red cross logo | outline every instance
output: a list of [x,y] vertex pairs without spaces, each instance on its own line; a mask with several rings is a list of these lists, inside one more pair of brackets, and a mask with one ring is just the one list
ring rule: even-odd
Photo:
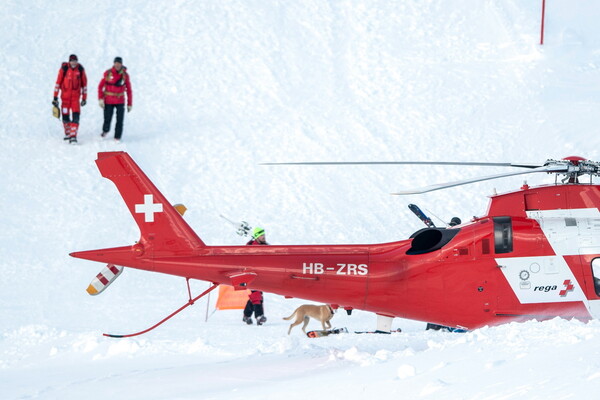
[[154,213],[163,212],[163,207],[162,203],[153,203],[153,194],[144,194],[144,204],[135,204],[135,213],[144,213],[145,222],[154,222]]
[[566,287],[558,293],[562,297],[566,297],[567,293],[572,291],[574,290],[574,286],[571,282],[570,280],[565,280],[562,284]]

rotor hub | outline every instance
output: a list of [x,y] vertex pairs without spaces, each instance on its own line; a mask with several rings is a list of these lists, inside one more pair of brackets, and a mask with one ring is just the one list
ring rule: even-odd
[[560,160],[554,160],[550,159],[543,165],[549,167],[548,173],[553,173],[566,176],[562,181],[564,182],[568,180],[568,183],[578,183],[578,177],[582,175],[590,175],[590,178],[594,176],[600,176],[600,163],[584,159],[583,157],[571,156]]

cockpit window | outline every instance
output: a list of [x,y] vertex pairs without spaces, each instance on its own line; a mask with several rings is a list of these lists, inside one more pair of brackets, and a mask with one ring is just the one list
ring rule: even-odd
[[600,297],[600,258],[595,258],[592,262],[592,271],[594,283],[594,286],[596,295]]

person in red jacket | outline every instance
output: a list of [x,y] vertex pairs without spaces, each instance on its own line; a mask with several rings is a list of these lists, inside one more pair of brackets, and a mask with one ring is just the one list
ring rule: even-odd
[[55,86],[52,104],[59,108],[58,97],[59,91],[61,95],[61,111],[65,135],[64,139],[72,143],[76,143],[80,117],[80,106],[85,106],[87,98],[87,78],[84,67],[78,63],[78,57],[74,54],[69,55],[69,62],[64,62],[59,70],[57,80]]
[[121,57],[115,57],[113,67],[106,70],[98,86],[98,97],[100,107],[104,109],[104,121],[101,136],[105,137],[110,130],[111,122],[115,109],[116,111],[116,124],[114,137],[115,141],[120,141],[122,136],[125,105],[127,102],[127,112],[130,112],[132,108],[132,89],[129,75]]
[[252,238],[249,242],[246,243],[246,245],[268,245],[266,238],[265,230],[263,228],[257,227],[253,229]]
[[266,317],[264,316],[263,299],[263,292],[255,290],[251,290],[251,292],[249,295],[249,299],[245,307],[244,312],[243,321],[250,325],[253,323],[251,317],[253,312],[257,321],[257,325],[263,325],[266,321]]
[[[253,312],[257,321],[257,325],[261,325],[265,323],[267,319],[264,315],[263,301],[263,292],[252,289],[243,312],[243,321],[249,325],[253,323],[251,319]],[[266,238],[264,229],[257,227],[253,229],[252,239],[246,245],[268,245]]]

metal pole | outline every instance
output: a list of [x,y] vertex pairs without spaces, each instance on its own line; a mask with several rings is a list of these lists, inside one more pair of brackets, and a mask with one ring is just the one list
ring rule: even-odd
[[545,0],[542,0],[542,7],[541,26],[541,30],[540,45],[543,45],[544,41],[544,34],[545,16]]
[[207,322],[209,315],[210,296],[210,292],[209,291],[207,298],[207,304],[206,309],[205,322]]

